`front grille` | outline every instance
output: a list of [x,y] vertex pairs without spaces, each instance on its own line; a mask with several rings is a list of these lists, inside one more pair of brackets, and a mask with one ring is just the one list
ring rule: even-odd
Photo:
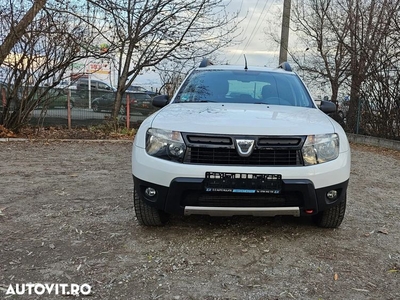
[[188,135],[187,138],[190,143],[201,144],[220,145],[231,145],[232,143],[232,139],[229,137],[208,136],[197,135]]
[[[183,137],[187,146],[187,151],[183,163],[217,165],[238,165],[261,166],[290,166],[303,165],[301,151],[302,146],[305,140],[305,136],[231,136],[212,134],[203,134],[183,133]],[[246,157],[239,155],[235,141],[245,139],[254,140],[254,148],[250,156]]]
[[276,166],[299,165],[300,163],[299,150],[280,149],[278,150],[255,149],[250,157],[240,157],[236,149],[218,148],[211,148],[193,147],[188,149],[187,162],[191,163],[200,164],[227,165],[271,165]]
[[301,194],[291,193],[283,195],[265,194],[245,194],[223,193],[201,193],[191,192],[185,196],[181,204],[183,206],[192,206],[215,207],[289,207],[291,206],[302,207],[304,202]]

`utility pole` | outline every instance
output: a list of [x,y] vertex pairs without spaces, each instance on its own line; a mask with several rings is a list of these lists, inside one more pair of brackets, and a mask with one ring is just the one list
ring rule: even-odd
[[283,62],[287,61],[287,55],[289,36],[290,15],[291,5],[291,0],[284,0],[284,4],[282,20],[281,39],[280,47],[279,64],[283,63]]

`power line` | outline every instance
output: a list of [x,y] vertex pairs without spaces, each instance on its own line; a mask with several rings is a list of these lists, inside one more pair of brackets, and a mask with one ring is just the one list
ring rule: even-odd
[[[255,8],[255,10],[254,8],[252,14],[250,18],[251,20],[253,16],[259,2],[259,0],[257,0],[257,2]],[[244,33],[245,35],[247,31],[250,24],[250,22],[247,22],[246,28],[245,28]],[[232,55],[229,60],[230,62],[233,59],[236,54],[232,54]],[[243,5],[244,0],[242,0],[239,11],[240,11]],[[247,18],[248,11],[247,10],[246,17]],[[239,56],[240,58],[241,53]]]
[[[272,4],[273,3],[268,0],[264,3],[264,5],[255,25],[245,45],[238,56],[238,57],[235,63],[237,63],[239,60],[241,56],[253,40],[254,37],[256,32],[258,32],[259,28],[261,25],[260,21],[263,16],[263,20],[266,19],[267,15],[263,15],[266,10],[268,3],[270,3],[270,7],[269,5],[270,8]],[[253,16],[259,2],[258,0],[252,15]],[[246,29],[246,31],[248,27],[247,25]],[[250,23],[249,21],[248,26]]]
[[[251,21],[253,18],[253,16],[258,6],[260,0],[257,0],[256,4],[252,12],[250,19]],[[238,57],[235,63],[236,64],[239,60],[245,49],[243,48],[238,56]],[[244,32],[245,36],[250,25],[250,21],[246,23],[248,24],[247,25],[245,30]]]

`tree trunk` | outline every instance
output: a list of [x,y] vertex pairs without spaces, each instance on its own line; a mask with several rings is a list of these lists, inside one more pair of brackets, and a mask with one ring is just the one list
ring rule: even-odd
[[360,91],[362,83],[362,79],[360,79],[358,75],[353,75],[352,77],[351,84],[350,97],[348,114],[347,115],[347,126],[350,131],[356,133],[360,133],[359,123],[358,123],[361,119],[361,113],[362,103],[359,102],[363,100],[361,99],[360,98]]
[[331,80],[331,89],[332,93],[331,97],[331,101],[337,105],[338,101],[338,96],[340,85],[337,81],[339,80]]
[[0,65],[2,64],[20,38],[22,37],[25,32],[27,27],[31,24],[37,14],[46,4],[47,0],[35,0],[32,6],[16,26],[11,28],[9,33],[2,44],[0,46]]

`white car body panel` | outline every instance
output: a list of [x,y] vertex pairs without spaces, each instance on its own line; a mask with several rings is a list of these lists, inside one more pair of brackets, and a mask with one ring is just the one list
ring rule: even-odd
[[272,136],[276,135],[283,136],[323,134],[330,133],[338,133],[343,141],[340,145],[340,152],[348,151],[349,147],[345,134],[341,126],[332,119],[318,109],[312,108],[295,107],[274,105],[248,104],[195,103],[188,103],[184,104],[171,104],[154,114],[144,122],[137,133],[136,146],[141,148],[145,148],[145,137],[148,127],[191,133],[219,134],[236,135],[261,135]]
[[135,146],[132,153],[134,160],[133,168],[135,176],[142,180],[150,182],[167,187],[169,186],[172,180],[178,177],[197,178],[204,178],[206,172],[248,173],[255,174],[281,174],[283,180],[288,179],[310,179],[314,184],[315,188],[320,188],[341,183],[349,178],[350,168],[350,150],[340,154],[336,160],[322,164],[304,167],[300,166],[288,167],[278,167],[274,166],[268,167],[238,166],[193,165],[177,163],[152,157],[147,154],[144,149]]
[[[282,174],[282,179],[310,179],[316,188],[342,183],[349,178],[350,170],[350,148],[345,134],[342,128],[333,120],[318,109],[314,108],[307,108],[271,105],[247,104],[194,103],[185,104],[170,104],[158,112],[154,114],[144,122],[138,131],[134,142],[132,172],[139,179],[167,187],[175,177],[203,178],[206,172],[223,172],[265,174]],[[322,164],[310,166],[267,166],[263,167],[251,166],[200,165],[184,164],[160,159],[148,155],[145,150],[146,131],[149,127],[191,133],[219,134],[232,135],[252,135],[285,136],[335,133],[339,134],[340,153],[338,159]]]

